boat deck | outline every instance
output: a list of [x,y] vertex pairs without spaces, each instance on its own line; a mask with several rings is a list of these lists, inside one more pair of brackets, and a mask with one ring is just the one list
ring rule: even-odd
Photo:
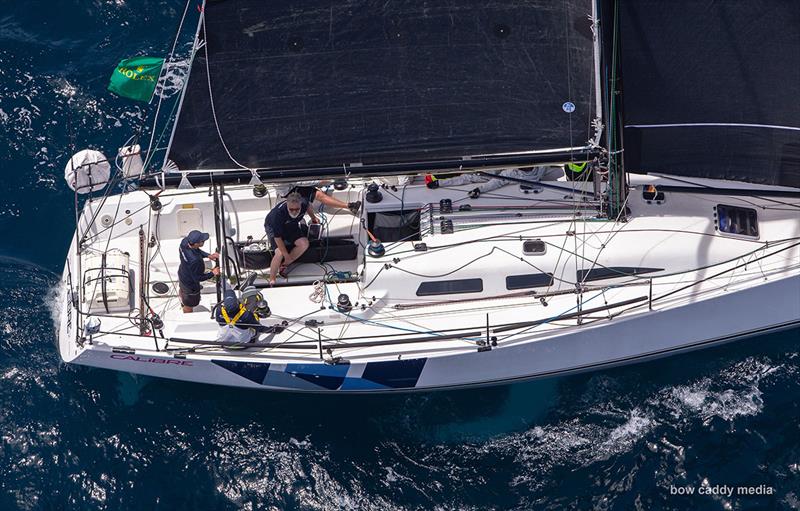
[[[153,246],[146,248],[149,306],[165,322],[162,330],[141,337],[136,310],[110,314],[93,304],[90,313],[101,316],[102,332],[91,337],[92,346],[136,350],[166,350],[170,353],[269,361],[383,360],[473,352],[497,341],[509,345],[550,337],[618,317],[628,317],[687,303],[787,272],[798,265],[797,250],[780,253],[780,244],[769,246],[763,242],[800,236],[790,210],[762,212],[759,237],[719,235],[711,211],[717,198],[674,195],[659,203],[631,195],[629,221],[621,224],[602,217],[588,185],[555,180],[534,191],[512,184],[474,200],[465,196],[474,185],[430,190],[419,184],[383,188],[383,201],[365,204],[359,218],[346,211],[318,211],[324,225],[322,243],[326,237],[351,239],[358,247],[355,259],[296,265],[273,287],[267,286],[267,269],[257,269],[259,286],[273,313],[261,323],[282,326],[281,333],[261,335],[252,345],[231,347],[217,344],[218,326],[211,316],[218,299],[216,283],[208,280],[194,313],[183,314],[175,289],[180,238],[193,228],[213,232],[213,200],[203,191],[162,193],[162,210],[152,212],[147,195],[137,192],[124,196],[124,215],[113,229],[102,230],[102,216],[117,206],[110,200],[97,215],[101,225],[84,251],[117,250],[129,253],[133,275],[140,267],[139,226]],[[227,187],[224,201],[226,229],[233,242],[264,239],[263,218],[276,201],[274,189],[264,198],[254,198],[249,187]],[[367,231],[376,214],[403,214],[419,210],[419,233],[411,239],[385,243],[386,254],[378,258],[366,254]],[[344,191],[328,191],[344,202],[363,199],[363,182]],[[544,243],[541,253],[525,255],[522,244],[533,239]],[[423,283],[444,283],[445,292],[421,293]],[[340,294],[349,296],[353,310],[339,310],[335,305]],[[480,281],[480,290],[459,291],[460,282]],[[629,250],[637,242],[656,247],[647,254]],[[160,296],[151,290],[155,282],[167,283],[170,291]],[[661,178],[644,176],[641,185]],[[748,267],[741,263],[758,259]]]

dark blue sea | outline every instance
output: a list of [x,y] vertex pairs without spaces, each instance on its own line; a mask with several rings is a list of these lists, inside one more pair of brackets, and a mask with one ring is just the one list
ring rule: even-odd
[[[73,196],[63,181],[63,168],[73,149],[94,147],[111,156],[153,111],[153,106],[120,99],[105,90],[109,77],[119,59],[137,55],[166,56],[185,4],[178,0],[2,0],[0,14],[0,273],[0,510],[363,509],[800,509],[800,334],[795,331],[641,365],[558,379],[479,390],[379,397],[296,396],[195,385],[63,365],[55,348],[51,301],[74,225]],[[734,496],[719,495],[727,486],[737,489]]]

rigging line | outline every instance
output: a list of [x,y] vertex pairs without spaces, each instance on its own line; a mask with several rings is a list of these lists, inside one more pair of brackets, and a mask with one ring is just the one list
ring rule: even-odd
[[[156,253],[160,258],[171,284],[175,288],[178,282],[173,276],[169,265],[167,264],[162,251],[161,252],[160,229],[160,221],[157,221],[156,226],[156,231],[157,249]],[[166,315],[166,314],[176,297],[173,294],[167,301],[164,305],[162,315]]]
[[[427,329],[422,331],[415,330],[387,324],[356,317],[348,313],[339,311],[334,308],[340,314],[359,322],[385,328],[397,330],[410,333],[423,334],[427,334],[436,337],[445,335],[441,332]],[[467,340],[472,338],[470,337],[461,337],[457,339],[462,339]],[[406,322],[409,322],[400,318],[395,320]],[[417,327],[421,329],[425,327]]]
[[[117,168],[114,174],[106,185],[102,195],[99,199],[99,204],[95,210],[93,211],[90,219],[87,223],[86,231],[81,236],[79,243],[82,244],[86,241],[89,235],[89,230],[94,224],[101,210],[104,206],[108,198],[110,198],[115,187],[125,181],[124,177],[121,170]],[[87,200],[90,207],[94,199],[90,196]],[[77,201],[76,202],[76,215],[78,214]],[[120,192],[120,196],[125,194],[124,190]],[[76,230],[79,226],[76,222]],[[110,162],[105,159],[106,164]],[[116,215],[114,217],[116,220]]]
[[90,236],[86,236],[83,240],[84,243],[91,243],[102,234],[110,229],[115,225],[124,222],[125,218],[129,218],[135,215],[145,209],[151,206],[149,204],[145,204],[145,205],[136,210],[129,214],[121,220],[114,222],[112,226],[106,227],[100,230],[94,234]]
[[[430,247],[425,253],[420,253],[412,249],[397,252],[392,255],[412,254],[405,258],[422,257],[431,253],[475,243],[484,243],[494,241],[510,241],[530,239],[537,239],[557,237],[561,237],[565,234],[540,234],[533,236],[522,236],[517,233],[527,232],[554,225],[557,222],[553,222],[546,225],[528,229],[518,230],[482,239],[471,240],[433,247]],[[687,231],[671,229],[625,229],[626,233],[649,232],[660,232],[689,234],[699,236],[718,237],[717,234],[695,231]],[[622,231],[611,230],[607,231],[594,231],[591,236],[598,236],[604,234],[614,236]],[[779,243],[795,240],[798,237],[793,237],[776,240],[770,240],[769,244],[773,245]],[[743,239],[738,241],[757,244],[760,246],[764,243],[757,240]],[[556,245],[552,243],[547,243],[552,247],[570,253],[563,246],[560,248]],[[606,242],[609,241],[607,237]]]
[[[561,258],[565,251],[565,246],[569,236],[564,235],[564,240],[562,245],[559,250],[557,259],[555,264],[553,268],[553,274],[555,278],[555,276],[558,269]],[[555,279],[546,287],[546,292],[548,292],[555,282]],[[561,274],[563,277],[563,269]],[[566,262],[565,265],[566,267]]]
[[[88,197],[87,202],[90,208],[94,200],[99,200],[99,204],[96,209],[92,211],[92,215],[87,224],[86,230],[81,236],[78,244],[83,244],[87,239],[89,231],[94,224],[101,210],[117,185],[125,181],[120,169],[116,168],[114,174],[106,185],[101,197],[97,198]],[[75,205],[76,221],[76,229],[79,229],[78,213],[77,189],[75,193],[76,197]],[[110,164],[110,161],[106,159],[104,162]],[[75,173],[75,169],[73,165],[73,173]],[[91,189],[89,193],[91,194]]]
[[[697,285],[708,280],[714,279],[730,271],[734,271],[741,266],[745,266],[752,263],[794,248],[800,246],[800,242],[793,244],[778,251],[767,254],[749,262],[750,263],[745,263],[693,282],[681,288],[673,290],[663,295],[652,298],[652,303],[662,299]],[[619,312],[615,317],[631,310],[638,308],[640,306],[634,306]],[[714,291],[726,287],[722,285],[708,291]]]
[[394,268],[399,270],[405,273],[413,275],[422,278],[438,278],[448,276],[453,274],[467,267],[481,259],[490,256],[494,252],[497,247],[494,247],[487,253],[477,257],[470,261],[455,269],[445,273],[436,275],[429,275],[421,274],[408,270],[402,268],[398,266],[390,266],[390,268]]
[[[523,329],[517,332],[512,333],[497,339],[498,343],[505,341],[516,336],[522,335],[542,325],[557,321],[564,316],[570,314],[578,308],[578,304],[562,312],[555,316],[549,318],[545,318],[542,322]],[[590,302],[602,294],[602,290],[590,298],[581,302],[582,305]]]
[[[640,275],[623,273],[619,272],[621,276],[627,277],[633,280],[641,280],[645,281],[654,278],[661,279],[667,277],[682,276],[681,283],[684,278],[696,272],[725,265],[750,256],[755,256],[755,254],[777,244],[778,243],[764,243],[763,245],[749,252],[744,253],[723,261],[694,268],[689,270],[667,273],[653,277],[648,277]],[[767,255],[776,255],[787,249],[800,244],[799,242],[793,245]],[[597,264],[598,267],[610,270],[614,268],[607,267],[601,264]],[[795,241],[797,238],[788,240]],[[724,271],[731,271],[731,269]]]
[[613,17],[611,59],[611,75],[610,82],[605,89],[608,96],[608,104],[609,114],[607,120],[608,125],[607,134],[607,142],[609,153],[609,162],[608,166],[609,172],[607,188],[608,204],[609,211],[613,211],[614,207],[618,206],[620,195],[618,173],[625,171],[620,168],[616,151],[621,148],[617,146],[619,122],[616,111],[616,95],[618,91],[617,76],[617,63],[619,56],[618,42],[619,38],[619,0],[614,0],[613,9]]
[[[301,333],[303,329],[308,328],[304,326],[304,327],[299,330],[293,332],[285,327],[283,328],[293,334],[285,340],[275,344],[274,346],[272,345],[262,348],[261,353],[267,353],[273,350],[283,348],[292,349],[292,344],[297,344],[297,342],[288,342],[297,335],[311,341],[318,341],[318,337],[308,335]],[[323,336],[324,340],[331,341],[334,340],[327,336]]]
[[[679,178],[666,174],[653,173],[651,174],[666,179],[696,186],[705,189],[714,189],[714,187],[701,183],[699,183]],[[767,201],[796,208],[800,208],[800,204],[796,203],[791,203],[758,195],[754,195],[756,198]],[[763,209],[767,209],[767,207],[758,205],[737,196],[729,196],[732,198],[743,201],[756,207],[760,207]],[[658,185],[653,185],[657,188],[658,188]]]
[[[516,200],[521,201],[543,203],[545,208],[549,205],[560,206],[572,206],[575,200],[561,199],[547,199],[531,197],[521,197],[494,192],[485,192],[480,195],[481,198],[485,197],[497,200]],[[586,201],[581,203],[586,205],[586,209],[596,208],[599,201]],[[513,209],[515,206],[519,208],[529,208],[537,206],[521,205],[510,205],[508,206],[498,206],[504,208]],[[493,206],[474,206],[471,211],[479,211],[484,208],[490,208]],[[565,191],[569,191],[567,188]]]
[[719,204],[721,201],[715,197],[725,197],[732,201],[737,201],[745,203],[755,208],[765,211],[789,211],[796,212],[797,209],[800,209],[800,203],[791,203],[763,196],[754,195],[752,198],[770,202],[783,206],[788,206],[788,208],[784,208],[773,206],[768,206],[757,203],[753,200],[749,200],[739,195],[722,195],[706,197],[701,196],[704,194],[691,194],[694,199],[703,201],[714,204]]
[[[568,101],[572,101],[571,72],[571,58],[570,54],[571,46],[571,36],[567,0],[563,0],[562,4],[564,12],[564,23],[566,39],[565,47],[566,51],[567,86]],[[569,124],[570,155],[570,159],[573,159],[572,148],[574,147],[573,138],[573,119],[572,112],[567,112]]]
[[[155,143],[155,149],[148,147],[147,155],[143,163],[143,172],[151,162],[154,157],[155,153],[159,150],[158,146],[163,138],[169,127],[169,123],[167,122],[162,130],[158,138]],[[167,117],[168,119],[172,119],[179,104],[179,101],[175,101],[173,105],[172,109]],[[165,159],[167,159],[167,155],[165,153]],[[155,123],[153,128],[155,130]],[[143,191],[145,189],[140,189]],[[163,191],[163,185],[162,188]]]
[[[360,212],[356,215],[351,215],[352,217],[349,229],[348,234],[353,235],[353,229],[357,222],[356,222],[361,216]],[[351,202],[351,193],[354,189],[352,187],[348,187],[346,196],[348,204]],[[356,194],[357,199],[361,199],[360,194],[358,193]],[[363,203],[362,207],[361,211],[363,211]],[[361,234],[359,231],[359,235]]]
[[[370,281],[370,282],[361,288],[361,293],[364,294],[364,290],[371,286],[381,273],[386,269],[386,265],[381,265],[380,269]],[[366,274],[366,270],[362,271],[362,275]]]
[[[616,231],[612,228],[611,232],[604,243],[602,243],[588,271],[584,273],[584,277],[579,284],[583,285],[590,274],[591,270],[593,270],[597,264],[597,260],[613,238],[623,230],[627,223],[622,223]],[[631,196],[631,194],[626,194],[625,199],[618,212],[613,225],[617,225],[627,206],[627,203]]]
[[[151,248],[149,242],[152,236],[153,222],[153,213],[150,209],[147,216],[147,228],[143,255],[140,249],[140,257],[145,258],[140,262],[140,266],[144,269],[139,278],[143,285],[139,286],[141,300],[148,310],[150,314],[156,314],[149,303],[148,296],[148,287],[150,280],[150,254]],[[148,314],[146,310],[141,315],[140,319],[145,323],[148,319]],[[152,331],[154,338],[158,338],[154,328]],[[156,341],[156,349],[158,352],[158,345]]]
[[[393,255],[411,254],[404,259],[422,257],[437,252],[475,243],[485,243],[494,240],[501,240],[504,238],[509,238],[516,239],[518,234],[554,226],[560,222],[554,221],[543,221],[541,225],[526,228],[526,229],[515,230],[505,233],[485,238],[475,239],[470,239],[465,241],[433,247],[428,247],[428,251],[421,252],[411,249],[394,253]],[[530,222],[512,223],[512,225],[530,225],[533,223],[529,221]],[[490,224],[493,225],[506,225],[510,223],[506,222],[501,224]],[[557,236],[555,235],[541,235],[544,236]],[[519,236],[520,240],[524,237]],[[529,238],[527,235],[525,239]]]
[[[421,274],[396,266],[390,266],[390,268],[394,268],[406,273],[422,278],[438,278],[451,275],[469,266],[481,259],[485,258],[491,255],[496,251],[504,253],[514,258],[522,261],[538,271],[545,273],[545,272],[531,263],[518,256],[515,255],[499,247],[494,246],[489,252],[477,257],[457,268],[445,273],[436,275],[429,275]],[[563,280],[558,278],[553,275],[554,280],[559,280],[559,281],[572,284],[574,282]]]
[[201,13],[204,42],[205,64],[208,88],[212,117],[214,121],[215,128],[222,146],[230,160],[241,168],[248,170],[255,170],[240,164],[231,154],[223,138],[216,113],[215,104],[213,97],[208,52],[208,41],[206,33],[206,27],[205,12]]
[[[120,165],[120,161],[122,157],[122,155],[118,152],[114,159],[114,164],[117,169],[117,170],[121,170],[124,165]],[[128,146],[132,140],[134,140],[140,134],[136,134],[132,135],[123,143],[123,147]]]
[[[98,284],[99,286],[99,281],[103,279],[105,270],[104,268],[100,270],[101,272],[101,279],[95,281],[94,288],[92,294],[91,299],[89,303],[93,305],[96,294]],[[112,228],[109,233],[105,248],[104,253],[107,253],[111,242],[114,224],[112,224]],[[119,194],[119,198],[115,213],[113,218],[116,218],[119,212],[121,206],[122,198],[125,194]]]
[[[572,233],[573,243],[573,249],[575,269],[575,275],[578,275],[578,257],[577,222],[577,218],[579,207],[576,191],[576,180],[572,180],[571,185],[573,191],[571,195],[573,199],[573,210],[570,225]],[[579,308],[581,307],[582,301],[582,293],[579,288],[576,298]],[[581,247],[585,247],[585,222],[581,222],[584,226],[582,238],[584,240]],[[586,174],[582,174],[578,177],[582,177]],[[583,186],[581,186],[581,190],[583,190]],[[554,276],[555,274],[555,267],[554,269]],[[566,243],[564,245],[565,248]]]
[[[168,72],[174,56],[175,51],[188,10],[189,6],[192,2],[192,0],[187,0],[185,6],[169,55],[165,71]],[[155,135],[158,117],[163,100],[163,84],[162,87],[162,93],[159,97],[154,117],[154,121],[149,142],[148,141],[147,152],[148,156],[145,160],[150,160],[152,157],[152,146]]]
[[[344,333],[349,323],[351,318],[350,314],[339,311],[337,308],[333,307],[333,303],[330,297],[327,282],[322,282],[324,293],[334,310],[345,316],[345,321],[343,321],[339,332],[339,336],[335,339],[329,339],[334,342],[339,342],[344,337]],[[337,284],[337,291],[341,294]]]

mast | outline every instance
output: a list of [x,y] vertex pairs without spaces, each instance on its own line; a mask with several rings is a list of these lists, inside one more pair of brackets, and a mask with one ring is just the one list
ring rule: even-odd
[[598,4],[602,0],[597,0],[592,3],[592,21],[594,69],[595,109],[595,117],[593,124],[595,131],[594,138],[590,143],[597,147],[600,143],[603,132],[603,114],[602,91],[601,59],[602,55],[601,41],[603,32],[602,25],[600,19],[600,9]]
[[606,39],[606,48],[610,38],[611,44],[610,53],[611,57],[610,68],[606,64],[606,73],[611,75],[605,82],[606,86],[608,115],[608,126],[607,137],[609,177],[607,189],[608,199],[608,218],[625,220],[625,206],[627,195],[627,181],[624,162],[621,125],[622,127],[622,115],[618,100],[621,95],[618,57],[619,49],[618,0],[614,0],[613,7],[611,32]]

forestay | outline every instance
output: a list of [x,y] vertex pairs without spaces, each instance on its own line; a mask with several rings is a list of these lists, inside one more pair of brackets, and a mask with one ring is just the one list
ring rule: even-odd
[[624,120],[625,159],[627,170],[634,172],[666,172],[671,174],[800,187],[800,29],[800,10],[796,1],[786,0],[751,1],[735,0],[713,2],[692,0],[618,0]]
[[593,51],[590,0],[548,0],[475,2],[471,0],[441,2],[393,1],[302,2],[242,0],[205,3],[205,24],[198,36],[206,42],[196,53],[168,155],[181,169],[304,168],[360,163],[369,164],[413,162],[522,151],[585,147],[593,132]]

